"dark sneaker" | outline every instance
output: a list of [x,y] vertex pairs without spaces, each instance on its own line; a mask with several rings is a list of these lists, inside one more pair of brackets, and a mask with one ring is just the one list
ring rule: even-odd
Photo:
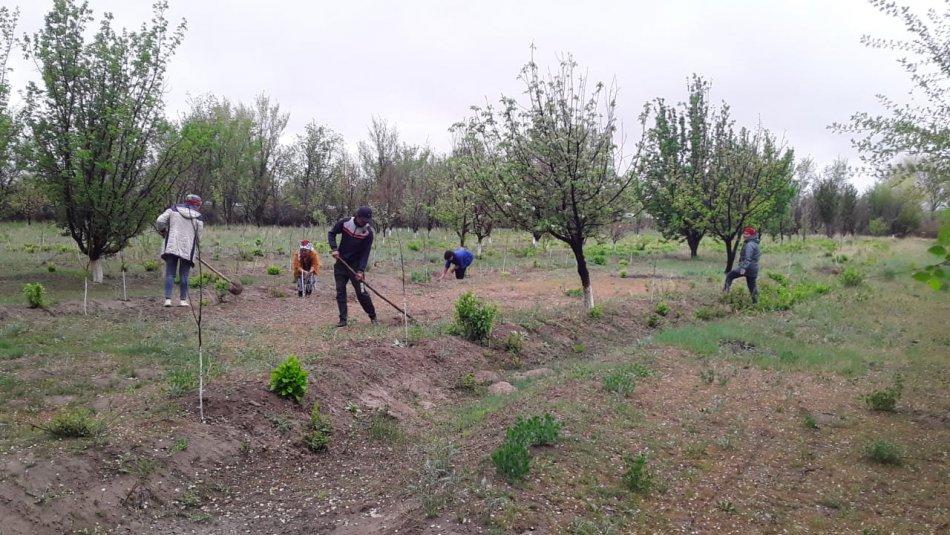
[[298,297],[303,297],[303,291],[298,291]]
[[346,327],[348,326],[348,324],[347,320],[343,319],[341,319],[335,326],[339,328]]

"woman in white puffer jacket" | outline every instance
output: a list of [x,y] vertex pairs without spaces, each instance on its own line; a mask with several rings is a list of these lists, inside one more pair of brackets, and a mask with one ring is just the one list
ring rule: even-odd
[[188,297],[188,287],[189,273],[197,257],[197,251],[203,228],[200,212],[198,210],[203,203],[198,195],[187,195],[183,204],[177,204],[163,212],[156,220],[156,228],[165,237],[161,258],[165,261],[164,306],[171,306],[171,298],[176,271],[180,281],[180,306],[189,306]]

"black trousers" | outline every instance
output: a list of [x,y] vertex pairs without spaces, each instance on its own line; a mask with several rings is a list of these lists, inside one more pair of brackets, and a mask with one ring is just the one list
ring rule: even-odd
[[354,287],[358,301],[363,309],[371,319],[376,319],[376,312],[371,298],[368,291],[364,289],[362,284],[343,266],[338,263],[334,265],[334,278],[336,290],[336,298],[339,310],[339,318],[345,321],[348,316],[347,293],[346,289],[348,281]]
[[738,269],[734,269],[727,273],[725,279],[724,290],[729,291],[733,282],[736,278],[745,277],[752,301],[755,303],[758,299],[757,278],[757,270],[746,270],[745,274],[740,274]]

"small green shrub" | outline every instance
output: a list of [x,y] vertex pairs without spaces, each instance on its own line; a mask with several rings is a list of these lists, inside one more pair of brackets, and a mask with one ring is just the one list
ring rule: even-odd
[[620,259],[618,262],[618,266],[622,267],[626,267],[629,265],[629,261],[626,259]]
[[266,268],[266,271],[269,276],[270,275],[275,276],[280,274],[281,272],[281,268],[275,265],[271,265]]
[[630,491],[639,494],[646,494],[653,488],[653,477],[647,466],[647,458],[645,454],[641,453],[635,456],[625,455],[623,459],[625,467],[625,471],[622,477],[623,486]]
[[628,274],[627,270],[625,269],[621,269],[619,272],[619,277],[622,278],[627,278]]
[[817,422],[811,413],[805,413],[802,419],[803,426],[809,429],[818,429],[819,427]]
[[559,422],[550,414],[546,414],[542,416],[534,416],[528,419],[518,418],[515,424],[508,428],[506,432],[506,440],[519,442],[527,446],[543,446],[550,445],[557,441],[561,428],[562,430],[563,424]]
[[525,339],[525,335],[521,332],[517,331],[510,331],[505,340],[505,350],[510,353],[516,354],[520,354],[523,349]]
[[569,297],[580,297],[584,296],[583,289],[576,288],[572,288],[572,289],[565,290],[565,295]]
[[457,330],[468,340],[482,342],[488,340],[491,334],[498,310],[494,305],[488,304],[477,297],[471,292],[466,292],[460,296],[455,305],[455,321]]
[[861,285],[865,279],[863,273],[854,267],[849,267],[844,269],[840,276],[842,284],[846,287],[855,287]]
[[416,240],[412,240],[408,242],[407,243],[407,248],[411,251],[417,252],[422,250],[422,244],[420,241]]
[[412,271],[410,274],[410,278],[411,282],[419,284],[429,282],[430,278],[430,275],[428,271]]
[[598,255],[594,255],[591,259],[594,264],[604,266],[602,265],[606,265],[607,261],[607,257],[605,255],[599,254]]
[[899,374],[895,379],[895,384],[884,389],[874,391],[864,397],[866,404],[871,410],[887,412],[893,412],[902,394],[903,385],[901,376]]
[[655,305],[654,311],[657,315],[665,317],[670,313],[671,309],[667,303],[663,302],[660,302]]
[[460,376],[457,382],[457,387],[458,389],[470,392],[476,392],[482,390],[482,386],[476,379],[474,373],[470,372]]
[[102,432],[103,426],[101,422],[94,417],[91,410],[84,408],[79,408],[62,411],[54,415],[46,426],[46,431],[51,435],[58,438],[80,438],[96,436]]
[[213,286],[217,278],[213,273],[203,272],[199,276],[193,277],[189,279],[189,287],[194,288],[205,287],[209,287]]
[[902,464],[902,451],[900,447],[893,443],[883,440],[877,440],[867,445],[864,450],[865,456],[871,461],[882,464],[894,465],[898,465]]
[[704,306],[697,308],[694,312],[694,316],[695,318],[703,321],[707,321],[725,316],[725,313],[722,309],[713,307]]
[[222,299],[229,293],[230,283],[223,279],[217,279],[214,284],[214,288],[219,300]]
[[530,469],[531,455],[527,448],[523,443],[507,440],[491,454],[491,459],[495,466],[498,473],[513,481],[522,479],[526,476]]
[[23,287],[22,292],[28,303],[30,308],[45,308],[47,303],[46,298],[45,289],[41,283],[28,283]]
[[596,305],[588,310],[588,316],[592,319],[599,319],[603,318],[604,314],[604,310],[602,305]]
[[647,321],[647,325],[651,328],[655,328],[661,326],[662,320],[660,316],[654,313],[649,315]]
[[295,355],[290,355],[272,371],[269,386],[269,390],[282,397],[291,398],[298,402],[302,399],[306,392],[308,379],[308,372],[302,368],[299,361]]
[[258,247],[251,250],[251,253],[252,257],[263,257],[266,255],[265,254],[262,248]]
[[57,268],[56,267],[54,264],[51,263],[47,265],[47,271],[50,273],[55,273]]
[[255,255],[253,253],[250,249],[240,248],[238,251],[238,256],[240,260],[245,261],[249,261],[253,260]]
[[586,348],[584,344],[579,342],[573,345],[571,349],[573,353],[577,354],[581,354],[585,352]]
[[311,421],[310,430],[304,436],[304,443],[307,448],[314,452],[325,451],[329,444],[332,432],[332,428],[326,417],[321,413],[319,403],[314,403],[311,413]]
[[608,392],[615,394],[619,397],[627,397],[633,392],[635,384],[633,374],[626,370],[616,370],[611,372],[604,377],[604,389]]
[[180,397],[193,390],[197,389],[198,384],[197,375],[191,370],[183,368],[169,370],[166,375],[166,379],[168,383],[168,392],[171,397]]

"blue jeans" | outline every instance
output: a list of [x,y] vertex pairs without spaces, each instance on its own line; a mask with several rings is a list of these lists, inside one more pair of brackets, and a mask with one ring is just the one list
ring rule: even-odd
[[189,262],[174,255],[169,255],[164,258],[166,267],[165,273],[164,292],[165,299],[170,299],[171,297],[174,284],[174,280],[177,270],[180,281],[180,299],[185,300],[188,298],[189,276],[191,265]]

